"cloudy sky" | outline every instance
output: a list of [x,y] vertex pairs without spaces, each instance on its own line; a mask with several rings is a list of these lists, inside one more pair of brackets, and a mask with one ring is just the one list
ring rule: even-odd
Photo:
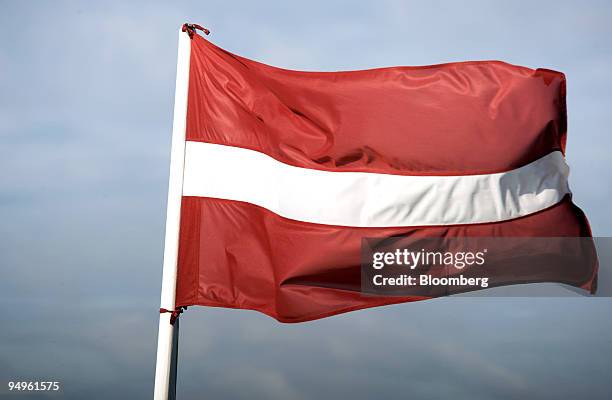
[[[375,1],[276,1],[89,2],[0,0],[0,236],[0,298],[3,313],[0,325],[0,385],[10,380],[60,380],[64,386],[61,397],[73,399],[150,398],[153,381],[178,28],[185,21],[197,22],[212,29],[211,40],[230,51],[277,66],[306,70],[345,70],[397,65],[417,65],[464,60],[497,59],[528,66],[556,69],[567,73],[569,120],[568,156],[575,202],[587,212],[596,236],[612,236],[611,196],[612,138],[608,118],[612,118],[612,3],[604,1]],[[283,325],[255,312],[191,308],[182,320],[178,395],[182,398],[256,399],[385,398],[437,399],[444,397],[477,399],[552,398],[610,398],[612,361],[612,300],[580,298],[519,299],[481,298],[473,299],[442,299],[362,311],[300,325]]]

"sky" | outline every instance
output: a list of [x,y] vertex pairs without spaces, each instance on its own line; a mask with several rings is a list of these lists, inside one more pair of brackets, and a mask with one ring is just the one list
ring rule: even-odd
[[[422,65],[465,60],[498,59],[525,66],[556,69],[567,74],[569,126],[567,156],[571,169],[570,183],[576,204],[587,213],[595,236],[612,236],[611,196],[612,138],[609,131],[612,103],[612,3],[604,1],[311,1],[307,2],[237,1],[128,2],[0,1],[0,251],[0,300],[3,312],[0,333],[0,398],[6,397],[7,380],[60,380],[63,392],[50,398],[82,399],[151,398],[153,385],[178,30],[185,20],[211,28],[211,41],[237,54],[280,67],[304,70],[349,70],[398,65]],[[303,324],[285,325],[251,311],[191,308],[182,316],[178,390],[179,398],[245,399],[398,398],[514,399],[609,398],[612,363],[612,298],[465,298],[441,299],[361,311]]]

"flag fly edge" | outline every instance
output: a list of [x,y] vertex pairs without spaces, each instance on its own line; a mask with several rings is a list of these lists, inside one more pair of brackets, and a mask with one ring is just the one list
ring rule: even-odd
[[[165,237],[164,253],[163,260],[161,297],[160,308],[174,311],[175,304],[178,248],[185,150],[186,123],[191,47],[191,40],[189,34],[180,28],[178,42],[178,52],[171,151]],[[160,313],[155,379],[154,400],[167,400],[170,392],[175,388],[170,388],[171,362],[175,331],[175,327],[170,323],[171,314],[167,313]]]

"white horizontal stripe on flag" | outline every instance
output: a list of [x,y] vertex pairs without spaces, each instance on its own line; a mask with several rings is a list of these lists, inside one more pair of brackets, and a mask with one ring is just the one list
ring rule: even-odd
[[183,190],[183,196],[209,197],[248,202],[265,208],[283,217],[301,221],[322,224],[361,227],[385,227],[469,224],[504,221],[537,212],[558,203],[569,191],[567,180],[569,169],[562,154],[556,151],[520,168],[502,173],[454,176],[407,176],[360,172],[335,172],[310,169],[288,165],[256,151],[230,146],[188,141],[186,145]]

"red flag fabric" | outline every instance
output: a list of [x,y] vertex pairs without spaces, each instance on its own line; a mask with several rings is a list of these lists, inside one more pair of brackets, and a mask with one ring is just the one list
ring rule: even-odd
[[[180,229],[176,297],[176,306],[200,305],[257,310],[283,322],[301,322],[368,307],[425,299],[421,296],[392,297],[363,295],[360,290],[360,253],[362,238],[485,237],[587,237],[591,235],[585,215],[571,202],[564,156],[566,137],[565,77],[562,73],[543,69],[534,70],[497,61],[462,62],[418,67],[398,67],[346,72],[304,72],[276,68],[232,54],[194,34],[191,44],[184,177]],[[592,291],[596,270],[590,267],[587,278],[574,284]]]

